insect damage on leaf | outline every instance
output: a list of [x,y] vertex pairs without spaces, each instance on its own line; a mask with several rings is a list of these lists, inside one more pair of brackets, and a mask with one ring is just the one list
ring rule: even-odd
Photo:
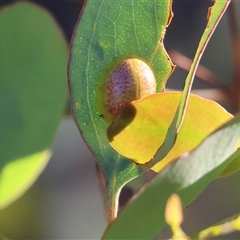
[[129,103],[134,100],[140,99],[149,95],[156,93],[156,81],[153,72],[149,66],[144,61],[137,58],[134,58],[122,59],[115,60],[106,68],[101,77],[100,82],[98,88],[97,103],[99,108],[100,116],[102,116],[107,123],[111,123],[119,114],[125,106]]

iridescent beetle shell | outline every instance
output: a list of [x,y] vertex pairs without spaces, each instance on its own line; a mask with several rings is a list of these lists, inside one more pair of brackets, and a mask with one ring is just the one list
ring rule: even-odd
[[99,105],[101,113],[106,121],[110,123],[116,118],[125,106],[129,103],[134,100],[140,99],[149,95],[156,93],[156,81],[153,73],[150,67],[143,61],[139,59],[135,58],[131,58],[119,61],[106,76],[105,83],[100,86],[102,90],[100,94],[102,94]]

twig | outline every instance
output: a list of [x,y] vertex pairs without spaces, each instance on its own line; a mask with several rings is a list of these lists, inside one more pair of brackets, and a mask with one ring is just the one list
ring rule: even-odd
[[[228,87],[223,84],[222,84],[215,74],[203,66],[199,65],[195,76],[202,80],[211,86],[215,88],[222,88],[224,89]],[[192,60],[180,53],[174,50],[171,50],[168,52],[171,59],[176,65],[184,70],[189,71],[190,67],[192,63]]]
[[233,63],[234,77],[233,81],[231,85],[231,90],[233,94],[232,98],[234,98],[235,107],[236,107],[238,113],[240,110],[240,61],[240,37],[239,30],[237,22],[236,7],[234,2],[232,1],[229,6],[228,11],[228,20],[229,24],[230,36],[232,51]]

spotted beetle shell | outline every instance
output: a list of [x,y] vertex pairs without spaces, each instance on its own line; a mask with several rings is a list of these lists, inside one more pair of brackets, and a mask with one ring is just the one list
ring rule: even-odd
[[156,81],[153,73],[150,67],[143,61],[135,58],[131,58],[120,61],[109,73],[106,78],[106,82],[104,86],[105,92],[103,101],[103,105],[104,111],[102,111],[105,120],[110,123],[116,118],[125,106],[129,103],[134,100],[140,99],[149,95],[156,93]]

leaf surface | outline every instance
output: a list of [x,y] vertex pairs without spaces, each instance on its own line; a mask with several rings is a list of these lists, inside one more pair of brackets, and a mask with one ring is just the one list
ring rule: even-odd
[[[107,132],[109,140],[114,149],[123,155],[131,159],[138,164],[144,164],[152,159],[159,146],[161,146],[165,140],[168,129],[173,119],[182,95],[180,92],[169,92],[152,95],[142,100],[133,102],[123,110],[118,119],[111,125],[109,127]],[[178,133],[176,142],[167,156],[157,163],[153,168],[153,170],[158,172],[178,156],[193,149],[202,142],[202,140],[221,125],[231,119],[232,115],[215,102],[210,100],[204,99],[195,95],[191,94],[189,100],[185,116],[181,127]]]
[[109,187],[108,192],[110,201],[114,202],[122,186],[131,179],[137,176],[143,171],[141,167],[137,167],[129,160],[123,157],[113,150],[109,144],[106,134],[107,125],[102,118],[96,103],[100,76],[111,62],[119,58],[135,57],[143,59],[149,64],[155,74],[158,85],[158,91],[162,91],[167,78],[170,74],[173,68],[163,47],[162,41],[165,31],[165,29],[171,18],[171,1],[128,1],[98,0],[97,5],[95,0],[88,0],[85,7],[82,12],[76,27],[71,49],[71,57],[69,63],[69,84],[73,107],[74,118],[79,129],[88,146],[93,152],[97,159],[103,171]]
[[68,55],[67,48],[63,35],[51,16],[46,11],[35,5],[25,2],[21,2],[1,9],[0,14],[0,30],[1,34],[0,43],[0,153],[0,208],[4,208],[21,195],[34,181],[40,173],[46,164],[50,156],[50,152],[47,150],[50,146],[58,124],[62,116],[62,112],[67,95],[66,86],[66,77],[67,59]]
[[152,239],[166,224],[164,217],[165,206],[168,198],[171,194],[175,193],[179,195],[185,208],[188,205],[239,153],[236,152],[237,144],[240,138],[240,115],[228,122],[222,127],[207,138],[204,141],[200,146],[188,154],[185,154],[181,157],[173,162],[147,184],[132,200],[119,215],[117,219],[112,223],[106,231],[102,239]]
[[240,145],[240,141],[238,144],[238,149],[235,155],[235,157],[225,169],[220,173],[219,177],[225,177],[234,173],[240,170],[240,147],[239,149]]

